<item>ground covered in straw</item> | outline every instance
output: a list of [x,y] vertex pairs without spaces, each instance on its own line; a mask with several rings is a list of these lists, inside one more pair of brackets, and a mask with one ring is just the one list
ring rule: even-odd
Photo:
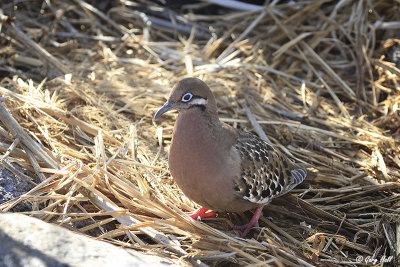
[[[17,0],[0,5],[0,90],[3,97],[0,105],[2,166],[11,170],[22,179],[32,179],[33,189],[17,199],[0,204],[0,211],[12,210],[22,202],[30,202],[32,209],[25,213],[117,245],[171,258],[178,264],[215,265],[271,264],[277,266],[353,266],[387,260],[386,266],[396,265],[400,251],[400,149],[400,86],[399,53],[400,3],[396,1],[274,1],[263,8],[251,5],[230,4],[234,9],[209,4],[205,1],[169,9],[149,1]],[[182,213],[196,207],[176,186],[168,171],[167,155],[176,113],[169,113],[157,124],[152,122],[153,115],[166,99],[172,86],[180,79],[189,76],[199,77],[208,83],[216,96],[221,119],[235,127],[266,134],[272,143],[312,173],[303,184],[265,208],[259,227],[242,240],[231,225],[247,223],[253,211],[242,214],[224,214],[198,223]],[[16,165],[22,166],[27,172],[23,174]]]

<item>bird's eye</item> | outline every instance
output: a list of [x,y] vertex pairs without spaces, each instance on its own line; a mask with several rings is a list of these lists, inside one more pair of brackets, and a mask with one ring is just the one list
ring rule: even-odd
[[188,102],[192,99],[193,95],[190,93],[185,93],[182,97],[181,101],[184,102]]

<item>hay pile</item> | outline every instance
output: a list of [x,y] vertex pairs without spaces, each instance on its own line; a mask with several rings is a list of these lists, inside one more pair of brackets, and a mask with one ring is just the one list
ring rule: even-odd
[[[146,0],[112,2],[75,0],[17,1],[1,5],[0,90],[4,98],[0,107],[2,166],[11,169],[23,179],[33,178],[34,189],[19,198],[0,205],[0,210],[8,211],[24,200],[32,203],[32,210],[25,213],[114,244],[168,257],[182,264],[206,265],[223,264],[269,264],[279,266],[347,265],[354,266],[361,260],[387,260],[389,265],[396,265],[400,251],[400,148],[400,71],[395,59],[400,40],[395,38],[400,26],[400,3],[392,1],[274,1],[263,8],[252,5],[229,4],[235,9],[213,6],[206,1],[170,10]],[[252,131],[259,126],[275,145],[313,173],[290,195],[278,199],[264,209],[259,231],[252,231],[246,240],[239,238],[232,225],[246,223],[252,212],[241,214],[226,214],[201,222],[190,220],[183,212],[197,207],[181,193],[170,177],[167,166],[167,153],[176,113],[168,113],[157,126],[151,118],[168,96],[171,87],[184,76],[198,76],[209,84],[216,96],[222,120],[236,127]],[[31,173],[26,175],[16,170],[11,163],[20,165]]]

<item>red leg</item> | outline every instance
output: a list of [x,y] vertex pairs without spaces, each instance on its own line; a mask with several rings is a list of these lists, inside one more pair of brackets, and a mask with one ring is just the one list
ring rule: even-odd
[[213,211],[207,209],[203,207],[200,208],[192,212],[187,212],[186,214],[190,216],[192,218],[196,220],[201,220],[205,218],[212,217],[214,217],[216,213]]
[[263,207],[264,206],[261,206],[256,209],[252,218],[249,223],[239,226],[234,226],[233,229],[235,230],[239,230],[243,231],[241,235],[242,238],[244,238],[248,233],[252,227],[257,226],[258,226],[258,221],[262,213]]

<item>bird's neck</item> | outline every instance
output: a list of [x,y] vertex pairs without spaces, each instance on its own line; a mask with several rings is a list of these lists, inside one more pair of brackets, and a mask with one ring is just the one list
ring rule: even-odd
[[[174,134],[175,136],[179,136],[184,140],[191,140],[191,142],[197,142],[206,139],[210,142],[215,141],[221,143],[222,139],[222,143],[229,142],[229,140],[223,140],[225,135],[226,129],[220,121],[216,112],[209,112],[198,107],[180,111],[175,125]],[[194,138],[199,138],[202,140],[194,140]]]
[[217,129],[221,127],[221,123],[216,112],[210,112],[206,109],[203,108],[205,107],[192,107],[192,108],[180,111],[177,118],[177,123],[182,124],[183,128],[192,127],[196,125],[200,127],[207,127],[211,129]]

